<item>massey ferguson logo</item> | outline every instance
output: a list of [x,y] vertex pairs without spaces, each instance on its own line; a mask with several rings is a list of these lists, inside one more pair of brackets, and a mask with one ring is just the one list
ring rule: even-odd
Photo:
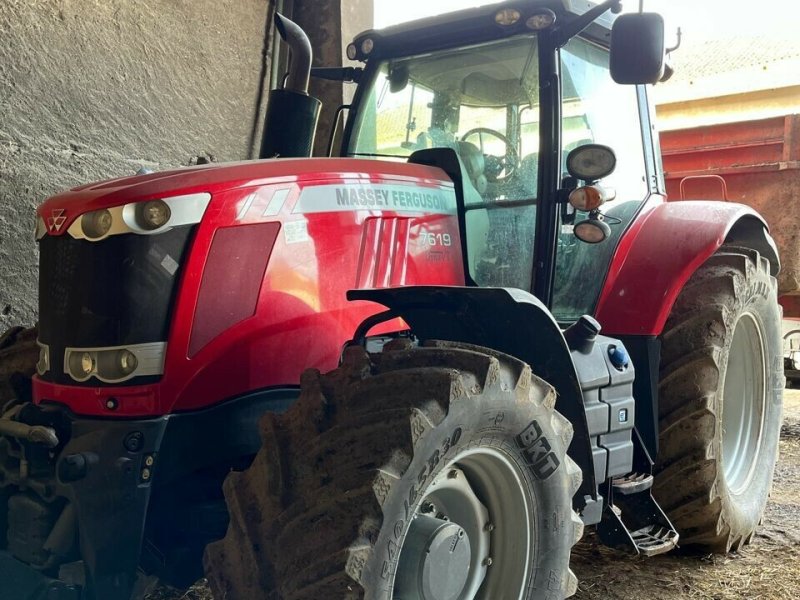
[[50,216],[47,220],[48,230],[52,232],[59,232],[61,228],[64,224],[66,220],[65,211],[64,209],[53,209]]

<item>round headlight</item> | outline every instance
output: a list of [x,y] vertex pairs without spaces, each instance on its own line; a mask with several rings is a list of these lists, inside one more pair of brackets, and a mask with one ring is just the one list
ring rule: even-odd
[[526,21],[526,26],[530,29],[536,31],[542,30],[548,28],[554,24],[556,20],[556,16],[554,11],[544,8],[540,12],[529,17]]
[[169,206],[163,200],[153,200],[142,203],[140,209],[140,225],[143,229],[150,230],[154,230],[164,226],[169,220],[171,216],[171,211]]
[[363,54],[367,55],[371,53],[374,48],[374,41],[370,38],[366,38],[361,44],[361,50]]
[[614,171],[616,164],[616,157],[614,152],[610,147],[598,144],[585,144],[571,151],[567,158],[567,169],[570,175],[580,180],[587,181],[596,181],[605,177]]
[[69,356],[69,370],[73,377],[80,380],[88,377],[94,371],[95,365],[95,361],[93,355],[88,352],[71,352]]
[[123,375],[128,375],[134,371],[138,365],[138,360],[132,352],[126,349],[124,349],[117,352],[117,367]]
[[356,60],[357,56],[357,48],[355,44],[351,43],[347,46],[346,50],[346,54],[348,59],[352,60]]
[[507,8],[499,11],[495,14],[495,21],[498,25],[505,26],[509,26],[518,22],[521,18],[521,14],[518,10],[511,8]]
[[104,209],[84,214],[81,219],[81,227],[84,234],[87,238],[94,239],[98,239],[104,237],[109,231],[113,222],[113,218],[109,210]]
[[607,239],[611,232],[610,227],[605,222],[595,218],[590,218],[575,224],[573,231],[574,235],[580,240],[586,243],[594,244],[602,242]]

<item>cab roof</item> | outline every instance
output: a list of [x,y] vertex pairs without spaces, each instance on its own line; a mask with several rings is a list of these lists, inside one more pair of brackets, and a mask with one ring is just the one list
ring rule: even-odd
[[[464,45],[483,43],[515,36],[535,33],[525,25],[529,18],[547,8],[556,14],[555,28],[568,23],[598,4],[587,0],[508,0],[407,22],[381,29],[371,29],[358,34],[353,40],[355,60],[365,61],[380,58],[417,55]],[[610,29],[615,15],[607,12],[587,29],[583,35],[605,46],[610,43]],[[512,25],[498,25],[494,16],[503,9],[514,9],[520,12],[520,18]],[[372,40],[372,49],[365,53],[363,47],[365,40]]]

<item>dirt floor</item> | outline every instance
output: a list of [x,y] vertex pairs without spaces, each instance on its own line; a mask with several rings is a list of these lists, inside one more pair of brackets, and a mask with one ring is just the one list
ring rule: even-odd
[[[800,598],[800,390],[786,390],[784,401],[784,421],[780,445],[780,459],[776,469],[772,493],[763,524],[752,543],[739,552],[723,556],[705,556],[672,554],[646,559],[626,556],[600,545],[590,533],[573,551],[572,566],[580,581],[578,594],[573,597],[580,600],[653,600],[698,599],[796,600]],[[161,589],[149,596],[148,600],[211,600],[212,596],[203,583],[199,584],[183,594]]]

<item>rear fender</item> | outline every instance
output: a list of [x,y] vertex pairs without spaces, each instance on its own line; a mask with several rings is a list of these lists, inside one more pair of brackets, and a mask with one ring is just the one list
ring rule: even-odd
[[602,325],[604,334],[616,336],[635,335],[660,335],[678,295],[688,280],[705,261],[725,243],[753,248],[770,260],[772,276],[777,275],[780,265],[777,249],[764,219],[750,207],[736,203],[703,201],[682,201],[658,204],[638,218],[621,240],[610,269],[599,300],[595,316]]
[[573,424],[574,434],[568,453],[583,471],[583,482],[575,498],[576,508],[582,509],[586,495],[596,500],[597,488],[587,424],[578,377],[566,342],[558,325],[546,307],[531,294],[517,289],[491,288],[414,286],[398,288],[348,291],[348,300],[369,300],[386,306],[396,315],[402,317],[416,336],[423,339],[437,339],[463,342],[487,347],[516,357],[530,364],[535,374],[554,386],[558,395],[556,409]]

